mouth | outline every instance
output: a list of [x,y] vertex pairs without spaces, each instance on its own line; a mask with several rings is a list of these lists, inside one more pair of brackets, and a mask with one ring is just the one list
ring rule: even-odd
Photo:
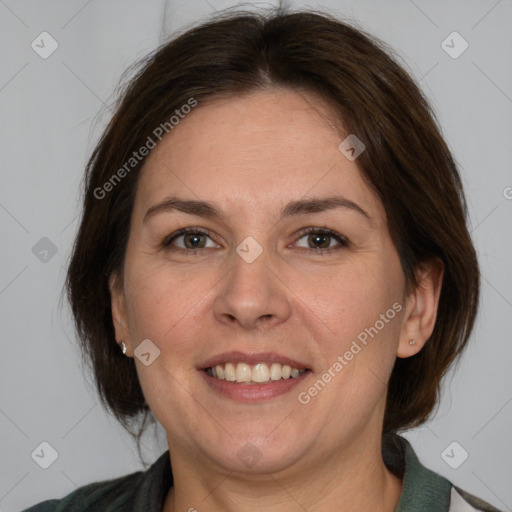
[[309,370],[305,368],[300,369],[293,367],[287,364],[283,364],[276,362],[271,363],[261,362],[253,365],[243,362],[228,362],[205,368],[204,371],[211,377],[221,380],[243,384],[263,384],[281,380],[296,379]]
[[205,380],[210,389],[224,397],[243,402],[261,402],[285,394],[301,382],[311,373],[312,369],[300,362],[275,353],[269,352],[254,354],[238,352],[231,352],[220,354],[204,362],[198,369]]

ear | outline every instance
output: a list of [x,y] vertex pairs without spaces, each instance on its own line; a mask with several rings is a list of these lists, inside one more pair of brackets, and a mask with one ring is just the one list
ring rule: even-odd
[[[426,263],[422,264],[416,273],[418,280],[418,287],[410,293],[406,299],[405,313],[397,352],[397,356],[401,358],[409,357],[416,354],[421,350],[432,334],[435,325],[444,272],[444,265],[442,261],[436,258]],[[410,340],[414,340],[414,343],[410,344]]]
[[126,301],[123,286],[117,273],[112,273],[109,278],[109,287],[111,298],[111,308],[116,340],[120,346],[122,340],[126,343],[127,350],[126,356],[129,356],[131,352],[131,345],[128,327]]

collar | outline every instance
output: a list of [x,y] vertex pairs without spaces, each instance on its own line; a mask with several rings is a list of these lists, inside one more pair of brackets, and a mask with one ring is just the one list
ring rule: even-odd
[[398,435],[393,434],[384,437],[382,450],[383,460],[390,471],[402,478],[402,492],[395,512],[448,512],[450,507],[450,500],[452,485],[447,479],[423,466],[420,462],[411,445],[405,438]]

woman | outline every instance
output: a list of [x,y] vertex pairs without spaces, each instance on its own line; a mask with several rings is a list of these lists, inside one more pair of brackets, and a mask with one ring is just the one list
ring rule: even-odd
[[92,510],[197,511],[414,511],[497,510],[422,466],[408,442],[397,433],[425,422],[437,404],[441,378],[466,346],[478,307],[479,273],[475,251],[466,224],[466,206],[459,173],[420,90],[379,41],[324,14],[276,11],[266,15],[243,12],[224,14],[183,34],[154,52],[128,86],[87,167],[83,217],[68,272],[68,292],[85,357],[92,362],[100,397],[125,427],[142,415],[140,435],[148,419],[156,418],[165,429],[169,449],[146,471],[83,487],[64,498],[35,505],[30,511]]

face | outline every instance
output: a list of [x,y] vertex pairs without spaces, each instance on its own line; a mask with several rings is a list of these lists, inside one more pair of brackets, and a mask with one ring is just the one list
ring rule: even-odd
[[319,100],[312,96],[287,90],[272,90],[198,105],[148,156],[141,174],[133,211],[122,284],[112,284],[113,310],[117,339],[125,339],[130,357],[140,346],[146,360],[134,357],[140,382],[149,406],[166,431],[171,452],[211,466],[231,471],[282,471],[318,463],[380,435],[387,382],[401,344],[410,336],[406,319],[411,309],[404,301],[404,277],[380,200],[364,181],[356,161],[349,161],[338,147],[344,136]]

